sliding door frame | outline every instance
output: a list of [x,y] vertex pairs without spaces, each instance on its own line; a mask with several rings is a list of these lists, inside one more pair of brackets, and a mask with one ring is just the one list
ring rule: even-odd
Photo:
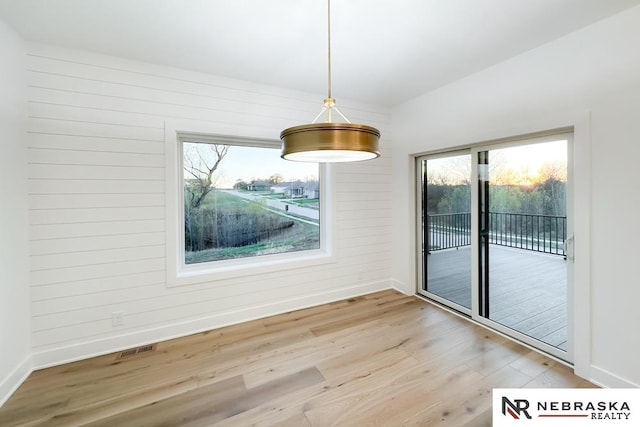
[[[478,183],[480,178],[478,167],[479,153],[493,150],[531,145],[558,140],[567,140],[567,189],[565,202],[567,211],[567,241],[566,277],[567,341],[567,350],[565,351],[524,334],[501,324],[484,316],[478,304],[472,306],[472,319],[477,322],[543,351],[569,363],[573,363],[573,334],[574,330],[573,313],[573,250],[572,241],[574,232],[573,225],[573,165],[573,133],[565,132],[541,137],[520,139],[507,142],[502,142],[475,147],[472,151],[476,171],[471,173]],[[480,259],[479,222],[479,191],[472,191],[472,202],[476,212],[475,229],[472,221],[472,263],[475,267],[475,272],[479,271],[481,263]],[[480,274],[472,274],[473,289],[480,292]],[[474,300],[479,301],[480,295],[476,295]]]
[[[575,179],[574,166],[574,128],[562,128],[543,132],[483,142],[450,150],[441,150],[423,154],[415,157],[416,183],[416,230],[420,237],[416,242],[417,258],[417,293],[469,316],[471,320],[542,351],[570,364],[574,362],[575,315],[574,310],[574,246],[573,242],[574,230],[574,183]],[[564,351],[500,324],[481,315],[480,304],[480,243],[478,238],[480,230],[479,197],[478,181],[479,177],[478,157],[480,152],[498,149],[555,141],[560,139],[567,140],[567,189],[566,198],[567,220],[567,273],[566,277],[567,307],[567,350]],[[424,290],[424,266],[422,248],[423,241],[422,206],[423,189],[422,182],[422,162],[427,159],[433,159],[471,153],[471,252],[471,294],[472,308],[469,310],[450,301],[432,294]]]
[[[470,186],[474,184],[471,178],[473,176],[474,159],[471,148],[454,150],[437,152],[416,157],[415,161],[416,179],[416,187],[417,191],[416,196],[417,203],[416,204],[417,210],[416,215],[418,226],[418,233],[420,237],[416,241],[416,250],[418,255],[417,259],[418,285],[417,292],[421,295],[426,297],[466,315],[472,317],[472,310],[459,304],[430,292],[422,288],[425,282],[426,266],[424,262],[425,253],[424,236],[423,211],[424,207],[423,168],[422,166],[424,161],[464,155],[471,155],[471,165],[472,169]],[[472,213],[471,218],[473,231],[473,224],[474,216]],[[472,289],[472,302],[474,297],[473,292],[473,286],[471,283]],[[475,271],[471,270],[472,277]],[[474,206],[472,201],[471,207]],[[471,191],[472,196],[474,191]]]

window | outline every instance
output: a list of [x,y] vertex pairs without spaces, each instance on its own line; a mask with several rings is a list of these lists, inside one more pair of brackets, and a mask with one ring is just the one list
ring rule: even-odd
[[280,159],[280,142],[182,132],[167,130],[167,226],[168,286],[187,284],[332,262],[331,237],[328,226],[330,198],[325,188],[328,181],[328,167],[319,164],[292,162]]

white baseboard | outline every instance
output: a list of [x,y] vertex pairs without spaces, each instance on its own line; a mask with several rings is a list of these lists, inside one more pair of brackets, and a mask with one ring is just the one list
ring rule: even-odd
[[393,288],[390,280],[383,280],[301,297],[229,312],[221,313],[189,321],[135,332],[127,334],[40,351],[35,350],[31,358],[35,370],[115,352],[139,346],[189,335],[222,327],[323,304]]
[[391,284],[391,288],[396,290],[408,296],[412,296],[415,295],[416,291],[415,289],[409,289],[409,286],[395,279],[390,279]]
[[609,388],[640,388],[640,385],[624,379],[612,373],[600,368],[591,365],[591,374],[589,380],[594,383],[602,387]]
[[31,356],[27,356],[22,362],[11,371],[7,377],[0,382],[0,406],[1,408],[4,404],[33,371],[32,366],[32,360]]

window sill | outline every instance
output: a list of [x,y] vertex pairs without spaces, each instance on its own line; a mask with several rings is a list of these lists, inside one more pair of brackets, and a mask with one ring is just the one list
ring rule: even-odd
[[296,254],[268,255],[259,260],[255,258],[244,258],[233,260],[183,266],[174,277],[167,277],[167,287],[174,287],[236,278],[310,267],[335,263],[335,257],[323,250],[315,250]]

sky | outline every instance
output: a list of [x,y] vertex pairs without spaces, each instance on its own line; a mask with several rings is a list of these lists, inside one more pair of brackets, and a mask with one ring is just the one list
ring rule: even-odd
[[[528,184],[532,181],[535,182],[541,168],[546,165],[555,165],[563,167],[565,179],[566,178],[567,156],[567,140],[525,145],[490,151],[489,158],[490,165],[493,158],[497,168],[506,169],[516,172],[517,179],[521,180],[516,184]],[[490,172],[490,180],[492,175],[497,175],[498,170],[493,170],[494,173]]]
[[[567,162],[567,140],[556,141],[518,146],[500,149],[489,150],[490,176],[497,177],[500,173],[508,169],[524,181],[536,178],[541,167],[549,164],[562,165],[566,170]],[[468,153],[463,155],[432,159],[428,159],[428,173],[447,177],[450,183],[459,183],[461,179],[468,179],[471,172],[471,157]]]
[[[254,180],[266,179],[275,174],[281,175],[285,181],[289,181],[313,179],[318,180],[318,163],[307,163],[287,161],[280,158],[280,148],[264,148],[237,146],[230,146],[228,153],[221,162],[216,174],[217,178],[215,184],[217,188],[232,188],[238,179],[247,182]],[[191,146],[198,146],[202,149],[206,144],[197,144],[185,143],[185,150],[189,150]]]

